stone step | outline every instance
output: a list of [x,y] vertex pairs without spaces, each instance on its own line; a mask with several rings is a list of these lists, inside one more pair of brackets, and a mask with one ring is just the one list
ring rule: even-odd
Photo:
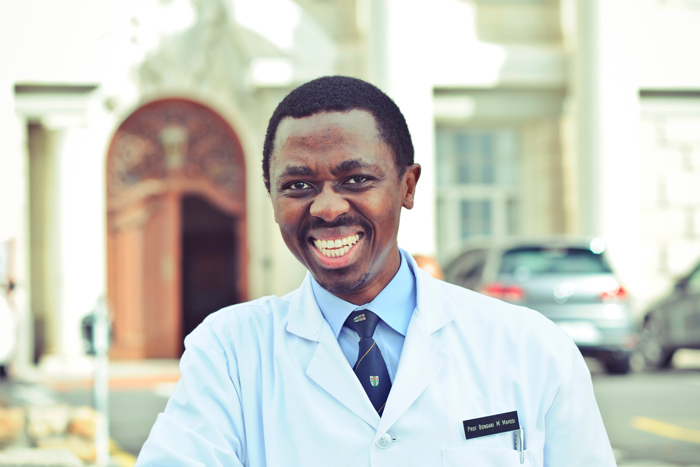
[[45,449],[23,448],[0,450],[0,467],[83,467],[83,463],[70,451],[66,449]]

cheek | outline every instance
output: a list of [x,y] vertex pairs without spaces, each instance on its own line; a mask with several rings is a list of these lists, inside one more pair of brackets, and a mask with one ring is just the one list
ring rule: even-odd
[[382,203],[378,203],[373,210],[374,215],[372,224],[375,226],[375,235],[384,238],[393,238],[396,234],[395,230],[397,230],[400,216],[401,207],[394,202],[386,202]]
[[277,201],[273,206],[275,220],[278,225],[286,243],[293,238],[295,239],[301,221],[300,211],[292,203],[281,201]]

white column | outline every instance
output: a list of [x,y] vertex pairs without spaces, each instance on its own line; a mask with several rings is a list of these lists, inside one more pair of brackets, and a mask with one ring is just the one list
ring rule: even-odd
[[422,165],[422,173],[417,189],[415,205],[412,211],[403,211],[398,238],[400,246],[411,253],[435,254],[435,202],[433,90],[430,73],[425,68],[430,52],[430,41],[421,33],[420,26],[427,18],[431,7],[429,2],[418,0],[385,0],[385,69],[377,75],[384,78],[384,90],[395,100],[405,117],[412,136],[415,152],[415,161]]
[[60,253],[57,264],[60,288],[57,321],[57,354],[70,359],[83,353],[80,331],[81,318],[92,310],[98,298],[105,293],[105,244],[105,174],[104,161],[109,132],[106,125],[101,125],[100,114],[93,112],[89,124],[64,128],[62,142],[56,149],[56,191],[57,249]]
[[636,46],[639,32],[639,11],[636,0],[578,0],[578,25],[574,87],[577,102],[578,148],[579,217],[581,233],[601,236],[608,244],[610,259],[628,288],[633,291],[643,285],[641,262],[640,210],[639,111]]
[[54,203],[55,235],[52,246],[55,268],[55,328],[47,331],[54,332],[55,348],[42,361],[42,366],[48,371],[90,372],[91,367],[84,357],[81,336],[81,318],[93,309],[99,297],[105,295],[106,269],[105,155],[114,123],[101,106],[99,94],[95,93],[92,97],[85,99],[84,114],[79,117],[48,113],[42,121],[45,126],[58,132],[54,157]]

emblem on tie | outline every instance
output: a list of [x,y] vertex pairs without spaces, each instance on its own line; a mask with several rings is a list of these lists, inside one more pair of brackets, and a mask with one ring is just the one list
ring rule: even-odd
[[366,317],[364,313],[359,315],[354,318],[353,317],[353,322],[357,323],[358,322],[365,321],[366,319]]
[[378,386],[379,382],[379,376],[370,376],[370,382],[373,387],[374,387]]

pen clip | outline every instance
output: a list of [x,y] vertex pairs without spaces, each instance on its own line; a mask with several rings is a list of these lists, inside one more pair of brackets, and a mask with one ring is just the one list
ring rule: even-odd
[[524,430],[521,426],[519,429],[515,430],[516,444],[516,449],[518,450],[520,457],[520,464],[524,464]]

